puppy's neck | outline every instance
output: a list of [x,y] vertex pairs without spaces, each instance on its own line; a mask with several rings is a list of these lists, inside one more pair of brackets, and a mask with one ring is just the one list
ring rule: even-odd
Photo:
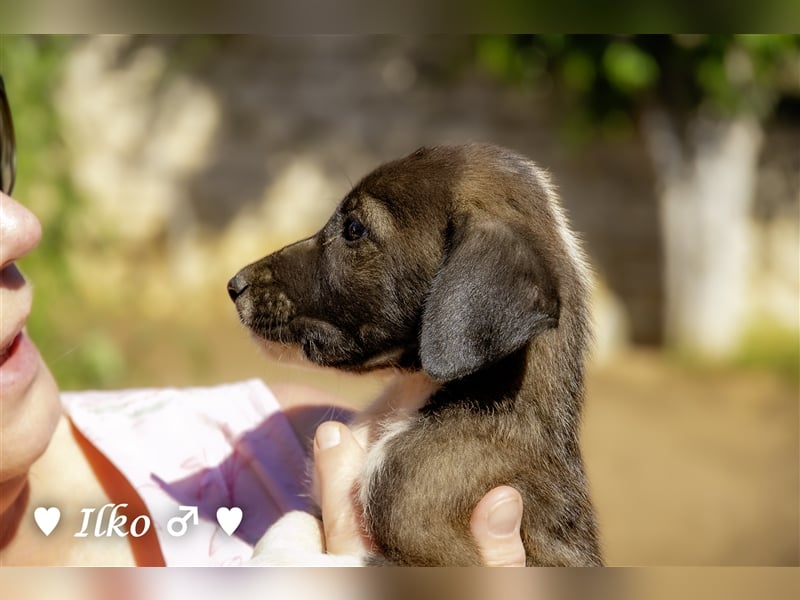
[[436,391],[443,385],[436,381],[424,372],[417,371],[415,372],[403,372],[396,374],[381,394],[363,413],[367,416],[378,416],[393,411],[411,412],[419,410]]
[[528,350],[527,346],[516,351],[497,362],[460,379],[448,382],[432,392],[429,400],[421,410],[426,413],[435,413],[440,409],[455,403],[465,404],[477,412],[501,409],[503,404],[516,401],[524,384],[529,369]]
[[351,426],[363,448],[366,448],[372,444],[389,422],[398,422],[406,419],[411,415],[421,409],[442,385],[420,370],[414,372],[400,372],[396,374],[378,398],[371,403],[367,408],[359,413]]

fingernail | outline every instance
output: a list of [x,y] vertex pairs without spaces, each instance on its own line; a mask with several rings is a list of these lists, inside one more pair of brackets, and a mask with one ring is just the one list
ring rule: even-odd
[[324,423],[318,427],[316,433],[316,440],[318,448],[322,450],[328,449],[337,446],[341,440],[339,425],[335,423]]
[[519,500],[516,496],[512,496],[499,500],[490,510],[488,521],[490,534],[496,537],[506,537],[517,533],[520,527],[522,511]]

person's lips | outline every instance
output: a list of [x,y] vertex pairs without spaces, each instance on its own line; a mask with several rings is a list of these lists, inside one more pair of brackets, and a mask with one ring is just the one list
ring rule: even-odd
[[6,345],[0,349],[0,368],[11,355],[15,353],[18,348],[23,336],[22,332],[18,332],[12,339],[11,342]]
[[4,404],[12,403],[19,398],[21,393],[30,386],[36,377],[39,367],[39,357],[37,349],[24,331],[19,331],[15,337],[10,342],[2,347],[2,354],[0,354],[0,398]]

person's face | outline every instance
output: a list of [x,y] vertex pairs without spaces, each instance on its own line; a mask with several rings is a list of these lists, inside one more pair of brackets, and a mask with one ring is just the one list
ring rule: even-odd
[[[14,489],[21,486],[30,467],[47,447],[61,413],[58,391],[51,375],[25,331],[32,304],[32,289],[14,263],[35,248],[41,237],[41,225],[32,213],[5,193],[12,187],[5,172],[0,179],[0,511],[6,508],[5,504],[12,499]],[[9,135],[10,115],[7,106],[0,106],[7,114],[0,122],[0,152],[7,152]],[[4,93],[0,99],[0,104],[5,103]],[[0,156],[0,163],[10,164]]]

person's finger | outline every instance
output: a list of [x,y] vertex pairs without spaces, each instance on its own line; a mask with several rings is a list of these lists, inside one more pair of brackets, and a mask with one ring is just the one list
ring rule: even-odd
[[321,424],[316,431],[314,446],[315,464],[327,551],[332,554],[365,555],[369,547],[364,538],[358,514],[354,505],[353,488],[356,478],[361,471],[365,454],[345,425],[332,421]]
[[501,486],[491,490],[479,502],[472,514],[470,525],[472,533],[479,547],[485,566],[525,566],[526,556],[520,535],[520,528],[523,510],[522,498],[517,490],[508,486]]

